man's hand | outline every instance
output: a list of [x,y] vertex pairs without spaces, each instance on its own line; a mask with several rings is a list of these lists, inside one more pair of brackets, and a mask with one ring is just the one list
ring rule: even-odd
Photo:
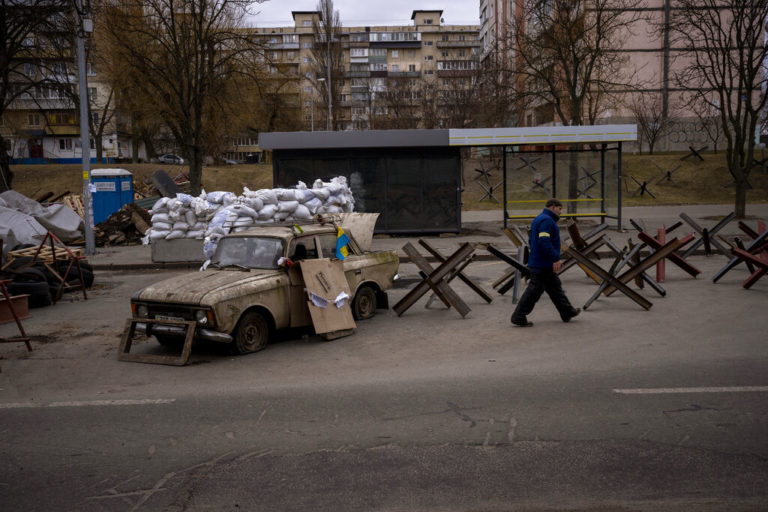
[[553,263],[553,270],[555,273],[559,272],[562,266],[562,261],[559,260]]

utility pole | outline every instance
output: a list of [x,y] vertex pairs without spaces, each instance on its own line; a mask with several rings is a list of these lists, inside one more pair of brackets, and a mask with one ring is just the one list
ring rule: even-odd
[[86,254],[91,255],[95,254],[95,246],[93,212],[93,204],[90,168],[90,140],[88,118],[88,97],[85,46],[85,37],[93,31],[93,22],[84,3],[88,0],[74,0],[77,19],[76,29],[77,33],[77,59],[79,90],[79,101],[82,162],[83,169],[82,173],[83,187]]
[[327,70],[327,77],[328,103],[328,112],[327,131],[333,131],[332,108],[331,67],[331,53],[330,49],[333,32],[333,27],[329,22],[329,29],[327,32],[327,54],[326,58]]

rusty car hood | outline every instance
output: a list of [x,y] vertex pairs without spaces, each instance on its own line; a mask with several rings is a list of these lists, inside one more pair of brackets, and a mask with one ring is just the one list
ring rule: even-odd
[[227,295],[227,291],[245,286],[252,290],[260,288],[268,289],[272,288],[282,279],[287,279],[285,273],[278,270],[254,270],[246,271],[234,269],[210,269],[200,272],[193,272],[159,282],[149,286],[141,291],[138,298],[142,301],[163,302],[169,302],[183,304],[205,305],[207,297]]

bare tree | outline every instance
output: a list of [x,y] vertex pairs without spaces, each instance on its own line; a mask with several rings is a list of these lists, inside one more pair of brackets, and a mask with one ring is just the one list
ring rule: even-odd
[[319,0],[316,9],[320,14],[319,20],[313,20],[313,28],[315,39],[312,50],[314,74],[310,79],[315,89],[321,92],[320,104],[325,106],[327,125],[327,130],[333,130],[341,112],[340,107],[333,113],[333,104],[340,105],[340,95],[344,78],[341,43],[340,39],[341,29],[341,23],[338,10],[334,9],[333,0]]
[[130,68],[130,72],[140,77],[138,93],[159,116],[190,163],[190,184],[193,191],[198,190],[201,183],[202,165],[205,154],[206,125],[213,117],[229,115],[237,105],[237,99],[228,94],[236,90],[233,85],[259,68],[258,57],[261,47],[241,28],[252,0],[116,0],[107,11],[107,28],[111,45]]
[[710,99],[702,91],[698,91],[685,102],[686,108],[694,113],[712,145],[714,153],[717,154],[718,150],[718,145],[723,136],[723,124],[721,123],[720,114],[719,101]]
[[[52,49],[67,46],[71,49],[68,42],[62,35],[73,12],[71,1],[65,0],[3,0],[0,4],[0,116],[8,119],[11,110],[37,110],[45,112],[47,105],[42,91],[58,91],[60,83],[57,79],[59,61],[43,58]],[[12,189],[13,175],[10,169],[10,161],[8,153],[11,144],[0,131],[0,191]]]
[[633,115],[637,124],[640,138],[639,145],[641,154],[642,150],[643,140],[647,143],[649,149],[649,153],[653,155],[655,145],[666,128],[666,121],[663,115],[661,94],[656,94],[642,93],[633,95],[628,103],[627,107]]
[[477,97],[483,100],[476,102],[476,109],[474,113],[474,124],[478,126],[494,127],[515,126],[519,122],[512,83],[513,75],[509,67],[503,66],[503,61],[506,56],[505,49],[498,45],[489,52],[487,57],[482,61],[476,76],[475,89]]
[[[549,121],[572,125],[582,125],[589,112],[587,99],[597,91],[625,91],[631,84],[633,78],[626,65],[626,55],[615,50],[621,49],[623,41],[641,15],[633,0],[522,0],[522,7],[513,22],[508,46],[514,49],[515,92],[524,104],[538,106],[551,106],[554,118]],[[570,164],[568,198],[575,198],[578,190],[578,166],[574,160]]]
[[[719,115],[726,143],[726,158],[729,171],[735,182],[735,214],[742,219],[745,214],[748,179],[754,158],[755,136],[761,111],[766,104],[766,62],[768,47],[765,43],[766,23],[768,16],[768,3],[764,0],[679,0],[671,22],[673,43],[682,49],[682,70],[674,77],[678,85],[693,86],[705,92],[711,92],[719,103]],[[703,94],[698,97],[710,98]]]

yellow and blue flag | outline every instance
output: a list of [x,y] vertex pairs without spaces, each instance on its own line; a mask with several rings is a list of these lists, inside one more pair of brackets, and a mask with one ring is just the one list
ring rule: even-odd
[[349,255],[349,248],[348,250],[349,239],[341,227],[337,227],[337,233],[336,256],[338,259],[343,260]]

